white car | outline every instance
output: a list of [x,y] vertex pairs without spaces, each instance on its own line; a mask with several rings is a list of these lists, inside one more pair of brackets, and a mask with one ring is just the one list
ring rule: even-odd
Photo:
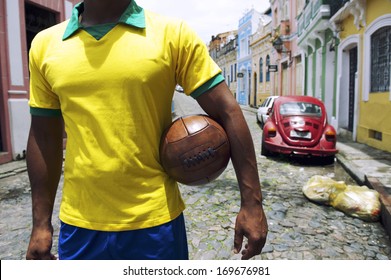
[[183,88],[179,85],[176,85],[175,90],[178,92],[184,92]]
[[268,117],[267,113],[269,109],[270,108],[271,108],[276,98],[278,98],[278,96],[270,96],[269,98],[268,96],[260,106],[257,111],[257,122],[261,124],[262,129]]

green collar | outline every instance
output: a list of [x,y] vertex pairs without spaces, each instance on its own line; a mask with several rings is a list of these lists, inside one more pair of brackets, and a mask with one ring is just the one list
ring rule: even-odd
[[[118,22],[121,23],[132,26],[142,29],[145,28],[145,17],[143,8],[139,7],[134,0],[132,0],[127,8],[120,18]],[[80,29],[84,28],[82,24],[80,23],[79,18],[84,10],[84,4],[85,3],[81,2],[77,3],[73,9],[71,17],[69,21],[66,29],[63,35],[63,40],[67,39],[77,32]]]

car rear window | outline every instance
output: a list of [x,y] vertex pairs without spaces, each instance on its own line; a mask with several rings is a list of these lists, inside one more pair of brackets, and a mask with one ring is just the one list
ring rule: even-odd
[[317,105],[312,103],[302,102],[291,102],[287,103],[281,104],[280,109],[280,114],[283,115],[304,115],[320,117],[322,116],[322,112],[321,107]]

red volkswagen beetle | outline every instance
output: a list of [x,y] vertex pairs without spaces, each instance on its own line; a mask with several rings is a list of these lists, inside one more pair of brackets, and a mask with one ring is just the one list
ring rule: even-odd
[[274,153],[306,157],[321,157],[327,163],[332,163],[337,152],[336,145],[337,138],[335,129],[327,123],[327,118],[324,104],[316,98],[307,96],[282,96],[275,100],[275,102],[269,113],[269,117],[263,128],[262,145],[262,155],[268,156]]

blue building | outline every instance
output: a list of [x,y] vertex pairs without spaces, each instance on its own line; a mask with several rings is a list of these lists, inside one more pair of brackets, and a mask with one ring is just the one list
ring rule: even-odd
[[252,8],[250,11],[246,12],[244,16],[239,20],[238,33],[238,48],[237,59],[238,63],[237,84],[237,100],[239,104],[244,105],[249,105],[250,94],[251,90],[252,64],[252,58],[250,44],[251,37],[257,30],[261,14]]

